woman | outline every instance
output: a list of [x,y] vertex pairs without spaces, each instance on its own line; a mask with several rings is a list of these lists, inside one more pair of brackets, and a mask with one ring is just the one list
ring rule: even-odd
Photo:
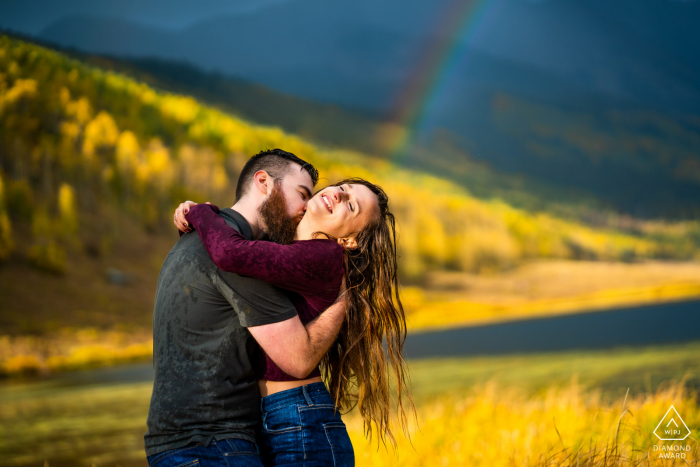
[[327,391],[318,368],[302,380],[287,375],[267,357],[261,363],[258,374],[262,398],[263,424],[260,443],[266,465],[299,463],[305,465],[354,465],[352,446],[337,409],[357,405],[370,437],[374,423],[382,440],[393,438],[389,425],[391,408],[390,385],[390,366],[395,379],[401,423],[406,427],[402,396],[407,394],[406,372],[401,352],[406,333],[405,317],[398,292],[394,215],[389,211],[387,196],[381,188],[362,179],[346,179],[322,190],[309,200],[306,212],[296,230],[295,240],[290,246],[261,241],[248,241],[216,214],[217,208],[206,205],[194,205],[186,216],[188,223],[196,229],[214,262],[223,270],[257,278],[299,294],[292,297],[302,323],[311,321],[335,301],[344,281],[347,288],[347,317],[337,339],[320,364],[333,396]]

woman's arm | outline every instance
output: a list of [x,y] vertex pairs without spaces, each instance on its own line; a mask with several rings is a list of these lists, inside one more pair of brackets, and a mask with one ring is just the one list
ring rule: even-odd
[[189,226],[196,229],[208,253],[216,265],[223,270],[258,279],[282,288],[305,295],[316,294],[321,290],[334,286],[343,272],[343,250],[337,243],[326,240],[314,240],[295,242],[289,245],[281,245],[266,241],[248,241],[235,229],[230,227],[218,213],[218,207],[202,204],[191,207],[186,217]]
[[[190,208],[198,204],[192,201],[188,200],[180,204],[176,209],[173,217],[173,221],[174,225],[178,228],[178,232],[180,237],[185,233],[191,232],[192,229],[189,226],[186,220],[185,216],[189,211]],[[211,205],[210,201],[205,203],[206,204]],[[216,208],[217,213],[219,208]]]

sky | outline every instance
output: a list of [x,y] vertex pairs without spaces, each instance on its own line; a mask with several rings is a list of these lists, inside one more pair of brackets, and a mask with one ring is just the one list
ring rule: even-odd
[[264,7],[272,3],[279,3],[291,0],[199,0],[195,2],[191,0],[130,0],[108,1],[82,0],[0,0],[0,27],[30,35],[37,35],[49,24],[63,17],[77,14],[95,16],[116,17],[149,25],[170,29],[179,29],[206,18],[219,14],[229,14]]

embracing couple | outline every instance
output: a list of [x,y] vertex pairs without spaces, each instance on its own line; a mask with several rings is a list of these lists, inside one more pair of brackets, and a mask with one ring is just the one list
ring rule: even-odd
[[388,197],[380,187],[361,179],[347,179],[312,194],[319,175],[313,166],[290,153],[275,148],[250,158],[239,176],[234,207],[220,210],[213,205],[184,202],[175,212],[174,221],[182,236],[167,256],[159,275],[154,310],[154,383],[144,443],[150,467],[221,466],[354,466],[353,448],[339,411],[356,405],[369,433],[375,426],[381,439],[393,439],[390,428],[391,408],[397,406],[401,422],[405,424],[402,395],[406,398],[408,378],[401,353],[406,334],[405,314],[399,298],[394,217],[388,207]]

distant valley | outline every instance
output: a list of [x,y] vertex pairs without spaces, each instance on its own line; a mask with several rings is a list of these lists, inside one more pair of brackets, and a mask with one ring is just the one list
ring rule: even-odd
[[[259,8],[199,20],[179,29],[156,28],[117,17],[68,16],[45,27],[40,39],[93,54],[119,57],[119,70],[153,77],[164,88],[190,94],[265,125],[275,125],[327,145],[353,148],[458,181],[479,196],[498,196],[528,208],[550,206],[569,199],[641,217],[697,218],[700,202],[700,64],[694,59],[700,51],[692,20],[700,14],[698,2],[568,1],[529,2],[514,0],[483,2],[442,1],[432,4],[410,1],[398,8],[396,3],[360,1],[348,7],[314,0],[271,3]],[[386,133],[404,135],[408,143],[400,145]]]

